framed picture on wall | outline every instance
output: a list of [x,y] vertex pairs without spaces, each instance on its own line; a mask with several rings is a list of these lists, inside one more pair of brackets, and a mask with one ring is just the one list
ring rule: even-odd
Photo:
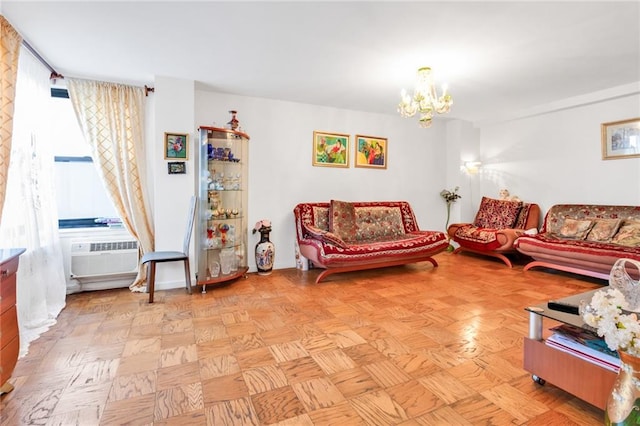
[[387,138],[371,136],[355,135],[355,167],[362,167],[383,169],[387,169]]
[[602,153],[603,160],[640,157],[640,118],[605,123],[601,123]]
[[345,134],[314,131],[313,136],[313,158],[312,162],[313,166],[348,167],[349,167],[349,150],[350,136]]
[[179,161],[181,162],[169,162],[167,163],[168,167],[168,173],[171,174],[186,174],[186,167],[185,162]]
[[188,160],[188,134],[172,133],[165,132],[164,137],[164,158],[168,160],[177,159]]

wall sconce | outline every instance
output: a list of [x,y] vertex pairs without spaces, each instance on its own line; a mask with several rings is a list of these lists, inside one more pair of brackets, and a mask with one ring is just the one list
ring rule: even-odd
[[467,173],[471,175],[474,175],[478,173],[482,163],[478,161],[475,161],[471,162],[465,162],[463,166],[463,170]]

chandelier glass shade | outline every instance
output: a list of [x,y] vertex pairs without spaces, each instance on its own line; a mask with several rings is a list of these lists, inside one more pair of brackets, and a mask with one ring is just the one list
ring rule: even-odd
[[398,112],[404,117],[412,117],[419,113],[419,125],[423,128],[427,128],[431,126],[434,113],[441,114],[449,112],[450,108],[453,103],[453,99],[447,91],[446,85],[443,85],[442,94],[438,96],[433,80],[431,67],[423,67],[418,69],[417,76],[417,82],[413,96],[411,96],[403,89],[401,96],[401,100],[398,106]]

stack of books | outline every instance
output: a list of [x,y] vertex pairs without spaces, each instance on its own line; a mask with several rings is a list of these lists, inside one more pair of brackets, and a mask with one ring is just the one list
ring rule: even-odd
[[563,324],[549,329],[554,332],[545,342],[547,345],[568,353],[617,373],[620,367],[620,360],[617,352],[610,350],[602,338],[586,330],[567,324]]

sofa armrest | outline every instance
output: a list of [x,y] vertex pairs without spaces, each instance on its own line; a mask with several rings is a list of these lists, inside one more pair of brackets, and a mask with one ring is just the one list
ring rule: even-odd
[[520,229],[503,229],[496,232],[496,236],[501,245],[501,248],[504,249],[513,247],[513,244],[517,238],[524,234],[524,230]]

